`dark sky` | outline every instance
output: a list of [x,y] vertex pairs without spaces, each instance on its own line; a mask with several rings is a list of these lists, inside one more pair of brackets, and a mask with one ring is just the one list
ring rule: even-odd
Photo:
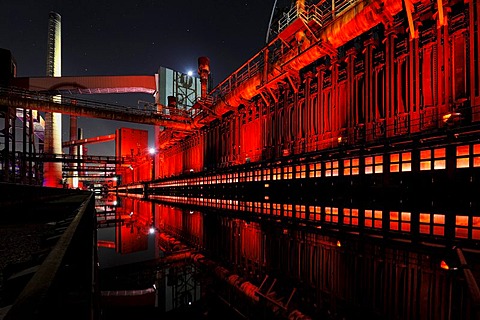
[[[160,66],[183,72],[192,70],[196,73],[198,56],[209,56],[213,85],[217,84],[238,68],[265,45],[265,39],[272,8],[275,1],[259,0],[244,1],[236,0],[163,0],[97,1],[41,0],[0,0],[0,47],[11,51],[17,62],[17,76],[22,77],[44,76],[46,72],[46,52],[49,11],[55,11],[61,15],[62,45],[62,76],[109,75],[154,75]],[[80,119],[79,126],[84,127],[84,137],[114,133],[116,127],[139,127],[134,124],[99,121],[91,119]],[[133,99],[124,95],[118,95],[112,99],[123,104],[132,104]],[[63,122],[63,133],[68,132],[68,122]]]

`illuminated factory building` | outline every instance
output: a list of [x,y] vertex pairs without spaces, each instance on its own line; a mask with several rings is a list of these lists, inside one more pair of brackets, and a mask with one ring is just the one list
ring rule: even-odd
[[[73,117],[90,117],[155,125],[155,145],[149,154],[148,135],[140,130],[123,128],[107,139],[116,141],[115,159],[101,164],[110,171],[101,173],[98,178],[118,177],[117,196],[151,201],[165,208],[155,213],[155,221],[162,221],[172,237],[201,239],[196,243],[214,252],[231,249],[229,258],[255,276],[233,283],[254,304],[260,304],[290,318],[307,319],[327,309],[329,315],[350,319],[360,314],[377,319],[480,319],[479,261],[480,216],[478,195],[480,191],[480,5],[478,1],[439,0],[333,1],[295,1],[290,8],[272,21],[266,46],[215,87],[211,87],[209,57],[198,57],[198,78],[161,67],[156,75],[96,77],[15,78],[12,60],[9,78],[4,82],[0,96],[5,127],[20,115],[32,119],[36,111],[65,113]],[[27,146],[36,140],[26,134],[24,149],[18,150],[3,135],[2,181],[36,185],[49,172],[47,155]],[[113,93],[152,93],[152,101],[134,110],[97,105],[68,94]],[[283,301],[265,289],[272,274],[285,275],[294,284]],[[196,214],[201,211],[231,214],[238,219],[222,225],[228,231],[207,230],[207,222]],[[85,155],[73,171],[81,179],[83,165],[101,161]],[[208,232],[231,234],[215,244]],[[64,146],[93,143],[74,136]],[[200,256],[191,254],[192,259],[207,266],[207,250]],[[187,213],[178,219],[174,208],[187,208]],[[23,129],[33,133],[33,120]],[[237,223],[248,218],[250,223]]]

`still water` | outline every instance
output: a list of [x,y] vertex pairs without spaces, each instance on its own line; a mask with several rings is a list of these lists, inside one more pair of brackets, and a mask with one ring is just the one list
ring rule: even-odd
[[[313,214],[297,219],[288,216],[288,207],[279,215],[264,215],[261,210],[240,211],[218,208],[184,205],[110,195],[97,201],[98,247],[100,270],[99,280],[102,293],[102,320],[113,319],[129,315],[138,319],[170,319],[181,315],[197,319],[347,319],[362,315],[373,319],[423,317],[457,313],[462,318],[469,313],[470,295],[462,275],[440,269],[440,262],[449,252],[435,233],[438,227],[433,220],[432,236],[418,239],[411,234],[423,230],[415,221],[428,214],[434,217],[439,214],[412,208],[404,208],[398,212],[386,208],[375,210],[368,208],[339,208],[329,204],[312,208]],[[395,221],[396,216],[403,217],[400,225]]]
[[[137,319],[173,319],[179,316],[187,316],[192,319],[215,319],[220,318],[243,319],[243,315],[228,308],[229,303],[222,298],[208,293],[210,277],[196,267],[191,258],[191,252],[198,252],[199,246],[189,247],[185,243],[181,243],[165,233],[165,216],[166,206],[136,199],[120,198],[109,195],[108,197],[97,199],[97,238],[100,273],[99,279],[102,296],[101,301],[102,319],[118,319],[128,316]],[[194,216],[201,217],[197,211]],[[198,237],[198,234],[190,238]]]

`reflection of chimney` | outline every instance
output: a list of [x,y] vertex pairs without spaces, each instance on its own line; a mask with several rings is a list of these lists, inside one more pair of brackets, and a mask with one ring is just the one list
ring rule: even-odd
[[202,99],[206,98],[208,89],[208,77],[210,73],[210,62],[208,57],[199,57],[198,60],[198,73],[200,77],[201,89],[201,97]]

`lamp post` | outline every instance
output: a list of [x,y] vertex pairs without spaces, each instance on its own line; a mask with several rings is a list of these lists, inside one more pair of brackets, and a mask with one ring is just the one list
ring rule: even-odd
[[155,163],[156,149],[152,147],[150,148],[149,149],[149,154],[151,155],[152,159],[151,164],[152,162],[152,173],[151,180],[154,180],[155,178]]

